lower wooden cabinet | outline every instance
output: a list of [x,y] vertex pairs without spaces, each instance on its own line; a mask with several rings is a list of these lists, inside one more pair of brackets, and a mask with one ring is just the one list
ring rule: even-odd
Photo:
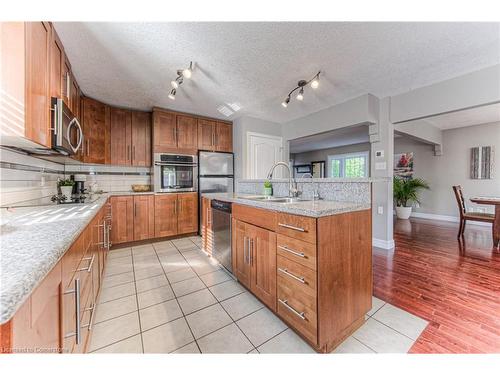
[[198,197],[197,193],[183,193],[181,194],[177,194],[177,203],[178,207],[177,218],[177,234],[183,234],[197,232],[198,230]]
[[194,233],[198,231],[198,202],[197,193],[181,193],[177,194],[163,194],[155,195],[155,237],[163,237],[189,233]]
[[110,198],[112,214],[112,223],[111,240],[113,244],[116,244],[134,241],[134,196],[114,196]]
[[212,217],[211,200],[207,198],[203,197],[201,207],[202,211],[200,214],[202,215],[201,226],[200,230],[202,238],[202,247],[204,251],[211,255],[213,248],[213,234]]
[[233,219],[233,271],[238,280],[249,289],[263,302],[274,311],[276,311],[276,234],[275,232]]
[[155,218],[154,195],[140,195],[133,197],[133,205],[134,203],[133,216],[134,241],[141,240],[149,239],[154,237],[154,220]]

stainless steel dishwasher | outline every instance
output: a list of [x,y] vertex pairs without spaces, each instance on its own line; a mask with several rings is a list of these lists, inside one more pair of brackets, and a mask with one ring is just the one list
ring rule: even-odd
[[232,205],[231,203],[217,200],[211,200],[213,236],[213,250],[212,254],[214,258],[218,260],[223,267],[232,273],[232,263],[231,240],[231,219]]

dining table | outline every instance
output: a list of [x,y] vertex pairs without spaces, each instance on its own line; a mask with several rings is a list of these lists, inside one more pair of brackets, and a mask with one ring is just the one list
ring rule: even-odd
[[500,246],[500,197],[494,197],[474,197],[470,199],[471,202],[482,205],[493,205],[494,207],[495,214],[492,231],[493,237],[493,244],[496,248]]

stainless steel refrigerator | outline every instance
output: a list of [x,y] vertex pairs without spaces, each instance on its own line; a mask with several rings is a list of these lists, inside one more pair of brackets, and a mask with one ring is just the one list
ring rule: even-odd
[[216,193],[223,192],[232,193],[234,190],[234,157],[233,153],[203,151],[199,151],[198,160],[198,175],[199,215],[200,222],[199,225],[199,230],[201,230],[201,219],[202,221],[201,198],[203,193]]

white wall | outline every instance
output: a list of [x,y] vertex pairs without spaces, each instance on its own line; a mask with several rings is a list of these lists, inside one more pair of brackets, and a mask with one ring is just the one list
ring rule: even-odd
[[[243,116],[233,121],[233,148],[234,156],[235,178],[240,179],[248,177],[246,169],[247,163],[246,159],[247,153],[247,142],[246,140],[247,132],[253,132],[277,136],[282,136],[281,125],[276,123],[255,118],[247,116]],[[287,160],[288,154],[287,148],[285,148],[283,152],[284,160]]]
[[[431,191],[424,191],[421,195],[422,202],[420,208],[414,208],[417,212],[458,217],[458,211],[457,204],[452,189],[452,185],[462,185],[468,207],[479,207],[469,202],[470,197],[483,195],[500,196],[500,122],[460,128],[442,131],[443,137],[444,154],[440,156],[434,156],[433,147],[429,145],[407,137],[401,137],[395,138],[395,153],[414,152],[414,164],[415,176],[423,178],[428,181],[431,187]],[[470,148],[478,146],[489,146],[495,146],[493,179],[487,180],[476,180],[470,179]],[[480,206],[491,213],[492,207]]]

